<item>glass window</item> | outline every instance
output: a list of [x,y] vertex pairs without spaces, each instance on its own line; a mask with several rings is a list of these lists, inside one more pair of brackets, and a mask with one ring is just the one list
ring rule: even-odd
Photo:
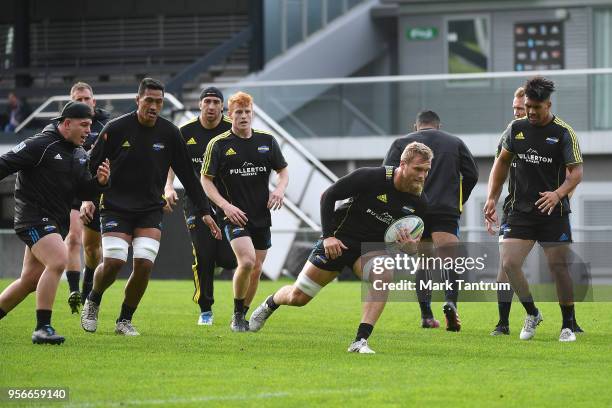
[[343,1],[341,0],[327,0],[327,21],[328,23],[332,21],[343,13]]
[[308,33],[309,35],[319,30],[322,26],[322,0],[307,0],[308,25]]
[[266,0],[264,3],[264,50],[266,62],[270,60],[281,53],[282,53],[282,44],[281,40],[282,36],[281,27],[281,0]]
[[468,17],[466,18],[447,20],[447,67],[448,73],[454,74],[465,73],[478,73],[488,71],[489,65],[490,43],[488,21],[487,17]]
[[303,31],[302,26],[303,22],[302,17],[302,0],[286,0],[286,32],[285,32],[287,40],[286,49],[290,48],[303,40]]
[[[607,68],[612,67],[612,9],[599,9],[594,12],[594,68]],[[599,129],[608,129],[612,128],[612,115],[609,114],[612,110],[612,75],[595,75],[593,78],[593,118],[594,128]]]

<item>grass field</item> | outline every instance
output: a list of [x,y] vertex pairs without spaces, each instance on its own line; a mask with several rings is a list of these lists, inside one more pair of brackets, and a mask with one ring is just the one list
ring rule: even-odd
[[[377,355],[348,354],[346,349],[352,340],[360,315],[360,287],[358,282],[331,284],[306,308],[280,308],[260,333],[231,333],[228,326],[232,305],[231,282],[218,282],[216,287],[215,324],[212,328],[196,326],[198,307],[191,302],[192,284],[187,281],[152,281],[134,320],[142,336],[134,338],[117,337],[113,332],[125,281],[116,283],[105,295],[102,305],[98,333],[83,333],[77,315],[70,315],[65,299],[68,288],[62,283],[53,318],[55,328],[68,338],[63,346],[40,346],[31,344],[30,336],[34,325],[34,296],[30,297],[0,322],[0,387],[69,387],[70,407],[171,406],[361,406],[450,406],[591,407],[612,405],[611,375],[612,303],[584,303],[577,306],[578,320],[586,332],[575,344],[558,343],[560,313],[555,303],[540,303],[545,320],[532,341],[524,342],[518,339],[524,311],[516,302],[511,317],[511,336],[493,337],[488,335],[496,322],[497,308],[495,303],[464,303],[459,306],[464,327],[460,333],[418,329],[418,306],[412,303],[390,303],[371,337],[370,343]],[[256,301],[260,301],[285,282],[262,282]],[[0,406],[15,407],[20,405],[13,402],[0,402]],[[441,318],[441,305],[435,304],[434,310]],[[0,288],[6,287],[10,281],[0,279]],[[53,408],[62,403],[46,403]]]

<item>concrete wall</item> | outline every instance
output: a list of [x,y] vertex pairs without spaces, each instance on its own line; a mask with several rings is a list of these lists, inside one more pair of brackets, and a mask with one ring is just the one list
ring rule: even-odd
[[[510,71],[514,70],[513,27],[515,23],[522,22],[558,21],[554,8],[523,8],[519,10],[487,10],[487,3],[482,3],[480,10],[466,13],[408,14],[410,9],[405,8],[398,18],[398,42],[399,74],[447,74],[446,22],[449,18],[477,16],[488,17],[490,37],[489,71]],[[473,132],[475,120],[485,129],[495,128],[508,119],[508,107],[511,102],[513,91],[523,82],[518,79],[505,80],[475,81],[470,83],[428,82],[401,85],[399,102],[401,111],[412,114],[426,108],[434,110],[440,114],[447,126],[457,133]],[[565,53],[565,68],[570,69],[586,68],[591,66],[590,49],[590,9],[586,7],[568,8],[569,18],[564,21]],[[569,79],[556,79],[557,87],[568,92],[562,100],[553,99],[557,113],[577,129],[588,129],[590,120],[588,108],[589,102],[587,95],[589,84],[586,77],[580,78],[573,77]],[[410,41],[405,38],[407,27],[436,27],[439,33],[436,39],[425,41]]]

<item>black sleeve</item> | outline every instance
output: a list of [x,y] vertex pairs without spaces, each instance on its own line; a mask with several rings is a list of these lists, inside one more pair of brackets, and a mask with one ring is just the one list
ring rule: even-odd
[[513,144],[512,133],[512,121],[504,131],[501,136],[502,144],[503,149],[504,149],[514,154],[515,153]]
[[398,140],[395,140],[390,147],[385,157],[383,162],[383,166],[399,166],[400,161],[402,152],[399,147]]
[[202,164],[201,174],[207,176],[214,177],[217,175],[220,163],[221,154],[217,138],[213,138],[208,144],[204,155],[203,166]]
[[460,159],[460,169],[462,180],[461,186],[462,190],[462,204],[466,203],[470,195],[478,180],[478,168],[471,153],[463,141],[460,141],[459,151]]
[[370,190],[372,186],[377,184],[377,182],[383,179],[381,175],[380,168],[376,167],[372,168],[361,168],[341,178],[324,191],[321,197],[321,218],[322,232],[324,239],[333,235],[333,219],[336,201],[342,200],[359,195]]
[[274,170],[280,170],[284,168],[288,165],[276,140],[274,137],[271,137],[272,141],[271,140],[272,148],[272,154],[271,158],[272,162],[271,165]]
[[210,215],[211,213],[210,204],[208,199],[204,192],[199,180],[194,173],[187,147],[179,129],[177,127],[174,139],[174,148],[172,154],[172,160],[170,164],[173,170],[185,188],[186,193],[195,205],[199,212],[199,216]]
[[0,157],[0,180],[11,174],[18,172],[18,171],[35,167],[41,160],[44,150],[44,143],[36,139],[30,138],[19,144],[11,150]]
[[568,127],[561,137],[561,143],[563,159],[566,166],[576,165],[582,163],[583,161],[579,145],[578,140],[572,128],[568,126]]
[[89,154],[90,159],[89,166],[91,174],[96,174],[98,166],[108,157],[110,160],[108,153],[108,149],[110,142],[110,129],[111,125],[108,122],[104,127],[100,133],[96,141],[92,147]]

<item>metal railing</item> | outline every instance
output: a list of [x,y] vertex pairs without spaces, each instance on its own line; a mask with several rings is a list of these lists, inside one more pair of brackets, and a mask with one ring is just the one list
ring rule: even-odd
[[[36,119],[50,119],[59,115],[59,110],[52,106],[54,103],[58,104],[61,102],[68,102],[71,98],[66,95],[52,96],[46,100],[37,108],[16,128],[15,133],[26,127],[31,122]],[[95,96],[98,106],[103,105],[105,101],[135,101],[136,93],[127,93],[125,94],[100,94]],[[170,103],[173,110],[177,110],[184,109],[184,105],[172,94],[167,92],[164,95],[166,101]],[[120,114],[128,112],[126,111],[121,111]]]
[[404,134],[409,131],[415,114],[424,108],[434,110],[440,115],[445,129],[456,134],[499,134],[503,128],[512,118],[510,106],[515,89],[531,76],[542,75],[555,80],[557,91],[552,95],[553,111],[576,130],[606,130],[612,128],[612,68],[591,68],[566,70],[507,72],[494,72],[473,74],[439,74],[281,80],[246,81],[238,83],[215,83],[217,87],[226,90],[240,89],[253,95],[262,109],[282,126],[286,126],[295,137],[325,137],[388,136]]

